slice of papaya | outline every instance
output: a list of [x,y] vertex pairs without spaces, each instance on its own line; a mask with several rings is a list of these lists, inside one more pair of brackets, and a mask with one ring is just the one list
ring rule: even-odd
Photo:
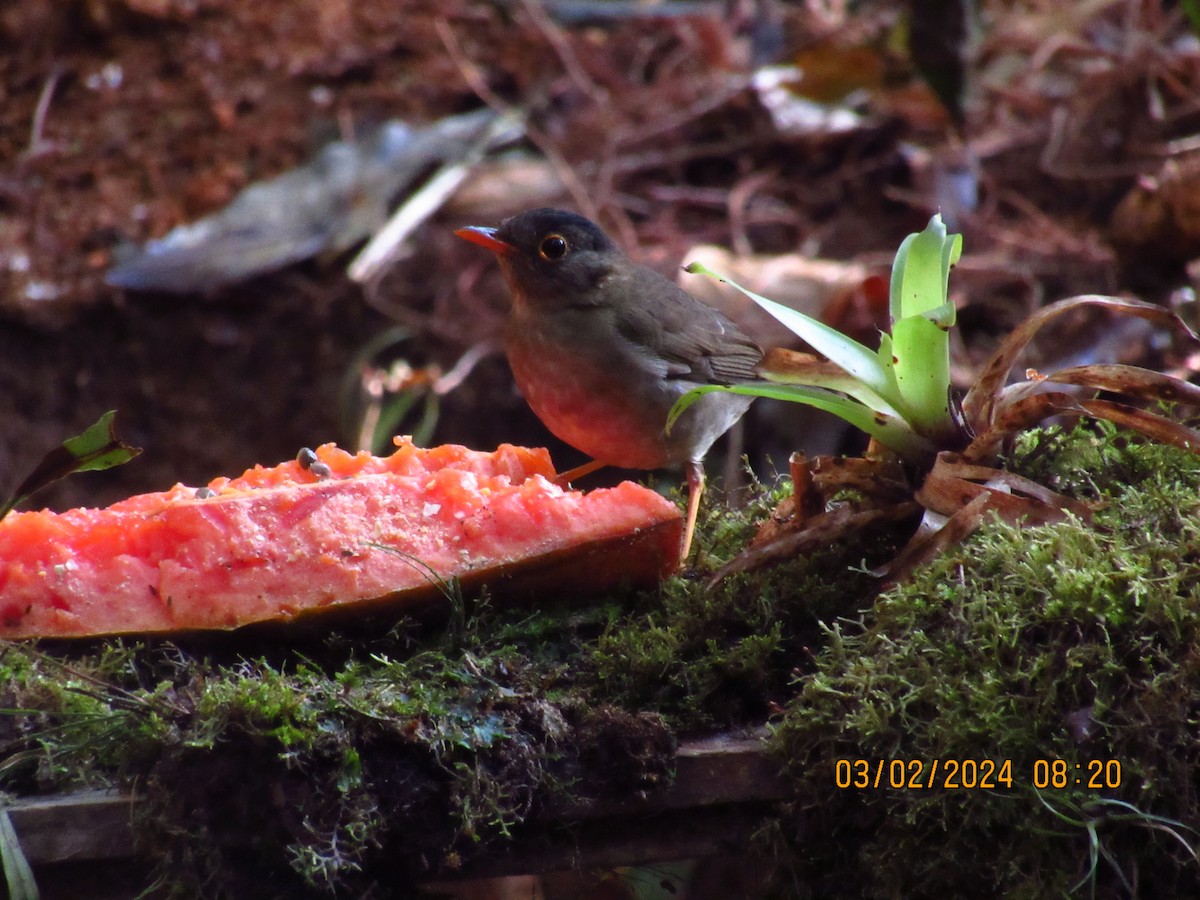
[[557,488],[548,452],[505,445],[487,454],[451,444],[424,450],[401,438],[389,457],[345,453],[330,443],[315,451],[321,466],[304,467],[293,461],[268,468],[257,466],[236,478],[217,478],[201,491],[181,485],[164,492],[139,495],[105,508],[13,513],[0,522],[0,638],[70,637],[230,629],[257,622],[283,622],[320,613],[418,606],[440,598],[447,579],[456,578],[466,587],[486,584],[500,594],[546,591],[583,595],[619,585],[653,583],[678,567],[682,524],[678,507],[653,491],[629,482],[585,493]]

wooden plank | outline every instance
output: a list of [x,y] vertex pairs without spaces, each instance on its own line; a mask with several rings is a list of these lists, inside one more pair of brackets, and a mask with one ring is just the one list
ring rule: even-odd
[[604,818],[623,814],[696,808],[722,804],[752,803],[783,798],[786,789],[778,764],[769,758],[760,737],[734,737],[722,735],[683,742],[676,753],[676,776],[671,784],[645,796],[603,801],[576,801],[551,807],[548,815],[566,820]]
[[[484,858],[474,859],[458,873],[442,873],[444,877],[486,877],[547,872],[566,869],[624,866],[717,854],[743,847],[775,802],[788,795],[778,764],[766,754],[761,738],[717,737],[685,742],[677,752],[675,781],[660,790],[619,800],[575,801],[550,807],[538,820],[522,825],[515,839]],[[8,810],[29,862],[40,869],[84,862],[133,861],[132,819],[137,801],[132,795],[95,791],[45,798],[22,799],[9,804]]]
[[582,821],[570,827],[538,826],[523,829],[515,840],[485,855],[471,858],[459,871],[439,873],[429,884],[466,878],[470,879],[637,866],[687,859],[702,858],[744,850],[772,810],[766,805],[740,805],[732,808],[684,809],[663,813]]
[[478,878],[595,868],[613,868],[719,855],[745,848],[777,802],[789,796],[779,764],[768,756],[761,738],[719,736],[684,742],[677,751],[675,780],[663,789],[617,801],[579,801],[551,806],[537,821],[526,823],[513,841],[484,856],[472,859],[457,873],[442,873],[443,878]]
[[72,862],[130,858],[133,854],[132,819],[135,801],[130,795],[107,791],[89,791],[57,796],[20,799],[8,805],[9,814],[28,860],[35,866]]

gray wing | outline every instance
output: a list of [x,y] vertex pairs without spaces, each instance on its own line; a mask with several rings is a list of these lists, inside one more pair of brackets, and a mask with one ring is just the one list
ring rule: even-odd
[[667,362],[667,374],[700,384],[728,384],[756,379],[755,368],[764,355],[759,346],[720,311],[694,298],[668,279],[649,269],[636,269],[629,276],[634,295],[650,299],[617,312],[616,327],[628,339],[640,342]]

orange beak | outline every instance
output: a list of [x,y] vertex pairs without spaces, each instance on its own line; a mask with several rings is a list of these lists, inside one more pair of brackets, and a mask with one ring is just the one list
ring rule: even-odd
[[497,229],[488,227],[476,226],[471,226],[457,229],[454,233],[461,238],[486,248],[499,255],[506,255],[515,251],[515,247],[495,237]]

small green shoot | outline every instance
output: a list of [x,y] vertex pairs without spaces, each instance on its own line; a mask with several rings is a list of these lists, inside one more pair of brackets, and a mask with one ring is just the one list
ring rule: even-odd
[[40,894],[30,865],[21,847],[19,839],[7,810],[0,807],[0,863],[3,869],[7,886],[7,896],[12,900],[38,900]]
[[1085,831],[1088,839],[1089,866],[1083,877],[1070,888],[1072,895],[1086,884],[1090,887],[1089,895],[1095,897],[1100,857],[1109,863],[1116,877],[1130,896],[1135,896],[1137,892],[1111,851],[1104,845],[1099,833],[1101,824],[1130,823],[1164,833],[1179,843],[1193,861],[1200,862],[1200,854],[1181,832],[1191,832],[1195,835],[1196,830],[1175,819],[1143,812],[1134,805],[1114,798],[1091,797],[1085,806],[1064,811],[1047,801],[1046,797],[1035,788],[1034,792],[1043,807],[1059,820],[1072,827]]
[[413,365],[402,356],[385,364],[376,360],[382,356],[390,356],[412,337],[411,331],[402,325],[387,330],[365,345],[357,354],[343,377],[340,392],[341,417],[346,433],[355,435],[355,446],[379,455],[391,452],[394,435],[407,433],[418,446],[427,446],[431,441],[439,418],[442,374],[436,367]]
[[35,492],[67,476],[78,472],[103,470],[126,463],[141,453],[141,449],[129,446],[117,437],[114,424],[116,410],[110,410],[82,433],[66,440],[58,447],[49,452],[0,507],[0,519]]
[[[898,391],[909,414],[909,420],[914,430],[942,445],[954,434],[955,428],[949,404],[950,374],[949,329],[955,324],[956,308],[948,298],[949,272],[962,254],[962,235],[948,235],[939,215],[935,215],[923,232],[909,235],[899,248],[893,267],[890,294],[892,364]],[[885,334],[880,353],[886,353],[888,342]]]

